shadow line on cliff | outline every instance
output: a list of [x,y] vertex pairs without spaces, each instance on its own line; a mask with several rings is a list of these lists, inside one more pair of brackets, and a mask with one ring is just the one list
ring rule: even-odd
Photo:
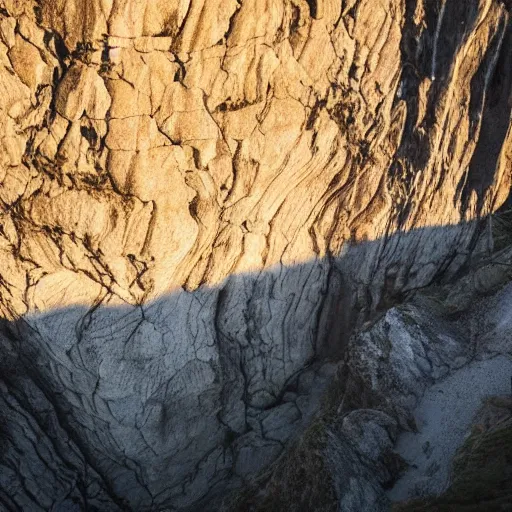
[[[71,503],[88,510],[157,510],[168,505],[184,510],[212,491],[224,488],[227,482],[240,482],[278,456],[286,442],[256,432],[254,417],[281,406],[286,392],[293,392],[297,374],[315,360],[329,357],[340,359],[352,327],[436,279],[456,273],[475,246],[482,223],[474,222],[460,225],[424,228],[347,246],[342,254],[287,267],[280,264],[259,273],[232,275],[219,285],[171,294],[140,306],[70,306],[30,315],[17,321],[0,321],[2,408],[0,415],[1,468],[0,501],[8,510],[45,509],[44,503]],[[32,472],[42,468],[49,474],[38,481]],[[255,445],[248,460],[245,451],[252,441]]]

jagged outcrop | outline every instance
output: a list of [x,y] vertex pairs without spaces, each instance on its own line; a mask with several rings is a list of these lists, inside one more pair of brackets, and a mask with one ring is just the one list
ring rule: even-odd
[[[322,400],[320,410],[309,428],[273,466],[263,472],[240,492],[235,492],[204,510],[227,512],[270,512],[283,509],[292,512],[307,510],[326,512],[401,511],[501,510],[510,503],[510,448],[506,446],[510,439],[510,396],[488,399],[495,394],[509,393],[512,368],[512,348],[510,306],[512,299],[512,286],[509,284],[489,298],[491,288],[474,293],[472,305],[454,315],[448,307],[447,287],[429,287],[405,304],[391,309],[377,321],[368,323],[350,339],[344,360],[339,363],[336,374]],[[502,261],[479,266],[478,271],[499,271]],[[510,280],[510,276],[501,280],[501,287]]]
[[[314,510],[317,502],[320,510],[331,511],[359,512],[367,510],[382,512],[389,510],[390,504],[385,492],[407,465],[393,450],[400,431],[415,429],[414,410],[429,386],[467,364],[471,358],[471,347],[460,331],[445,321],[430,301],[421,300],[416,304],[409,304],[389,310],[384,317],[352,337],[344,361],[339,365],[337,374],[325,396],[320,414],[308,431],[269,475],[263,474],[259,482],[240,496],[236,494],[223,510],[268,512],[285,508],[291,511]],[[301,494],[313,496],[309,502]],[[297,451],[308,455],[298,457]]]
[[321,364],[308,378],[297,374],[320,356],[342,356],[352,327],[438,277],[455,274],[474,250],[485,217],[508,197],[510,182],[510,24],[507,4],[494,0],[448,1],[398,0],[282,0],[234,1],[0,0],[0,227],[1,399],[0,426],[5,447],[0,463],[0,501],[8,510],[88,507],[92,510],[182,510],[242,482],[276,458],[313,413],[314,398],[325,385],[329,371]]

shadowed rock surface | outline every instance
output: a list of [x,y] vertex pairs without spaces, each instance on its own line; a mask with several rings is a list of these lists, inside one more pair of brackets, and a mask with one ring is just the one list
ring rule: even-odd
[[[334,446],[327,464],[343,467],[367,486],[356,497],[348,496],[342,470],[332,488],[340,507],[386,506],[382,491],[400,469],[390,450],[426,382],[401,373],[399,364],[388,363],[376,389],[365,390],[379,360],[368,356],[386,351],[381,330],[398,328],[397,362],[406,346],[415,356],[434,361],[426,376],[453,366],[450,349],[466,357],[463,341],[444,346],[436,336],[413,337],[405,323],[411,314],[419,326],[430,325],[428,312],[387,310],[413,292],[441,279],[449,280],[472,259],[493,249],[486,218],[508,198],[510,186],[511,34],[508,4],[494,0],[445,1],[401,0],[179,0],[0,0],[0,401],[0,504],[7,510],[203,510],[227,491],[247,484],[287,450],[311,422],[338,361],[350,358],[339,379],[355,374],[366,410],[382,400],[386,407],[339,418],[324,440]],[[372,331],[365,330],[349,343],[350,333],[377,314],[385,314]]]
[[[248,486],[207,510],[266,512],[277,510],[310,510],[354,512],[367,511],[462,511],[509,510],[511,502],[510,479],[510,398],[490,398],[494,390],[509,392],[512,363],[512,338],[510,334],[510,316],[501,316],[498,306],[509,309],[512,293],[509,276],[501,282],[502,289],[490,297],[482,298],[490,289],[473,294],[473,305],[455,317],[449,313],[446,289],[429,288],[404,305],[389,310],[381,319],[367,325],[351,338],[346,356],[322,401],[320,410],[309,428],[270,469],[262,473]],[[452,410],[452,418],[435,417],[436,406]],[[480,266],[480,271],[499,270],[499,265],[491,264]],[[430,465],[427,469],[416,453],[422,451]],[[403,492],[422,499],[404,501]],[[430,416],[424,417],[425,403],[430,404]]]

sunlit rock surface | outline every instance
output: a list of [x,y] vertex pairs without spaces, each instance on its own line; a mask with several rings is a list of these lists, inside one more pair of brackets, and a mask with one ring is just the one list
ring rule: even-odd
[[500,1],[300,0],[220,1],[0,0],[0,217],[1,409],[0,503],[8,510],[80,510],[183,510],[241,483],[277,458],[289,441],[309,420],[331,370],[320,364],[298,377],[306,365],[324,356],[342,357],[352,327],[438,277],[453,275],[474,251],[485,217],[505,200],[509,193],[512,36],[507,7]]

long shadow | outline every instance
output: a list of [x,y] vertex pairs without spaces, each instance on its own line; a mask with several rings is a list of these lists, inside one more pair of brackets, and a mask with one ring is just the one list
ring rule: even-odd
[[[503,39],[498,38],[493,42],[493,46],[502,45],[498,58],[495,62],[492,53],[492,47],[471,82],[472,101],[470,111],[474,113],[472,121],[472,128],[481,121],[479,139],[470,164],[468,174],[462,192],[462,200],[466,205],[470,199],[472,192],[476,192],[479,205],[483,204],[485,194],[492,185],[500,166],[499,161],[501,149],[505,143],[509,130],[509,124],[512,108],[512,21],[508,21]],[[485,82],[491,78],[490,88],[485,87]]]
[[[466,263],[482,225],[482,221],[452,226],[428,227],[350,246],[340,255],[288,267],[279,265],[254,274],[232,275],[218,286],[174,293],[144,305],[110,305],[108,296],[97,306],[77,305],[28,314],[17,321],[2,320],[0,327],[0,508],[9,511],[195,510],[198,503],[239,484],[277,458],[291,438],[304,427],[319,403],[315,385],[326,367],[320,361],[341,359],[347,339],[356,325],[437,279],[451,277]],[[70,292],[56,288],[54,294]]]

